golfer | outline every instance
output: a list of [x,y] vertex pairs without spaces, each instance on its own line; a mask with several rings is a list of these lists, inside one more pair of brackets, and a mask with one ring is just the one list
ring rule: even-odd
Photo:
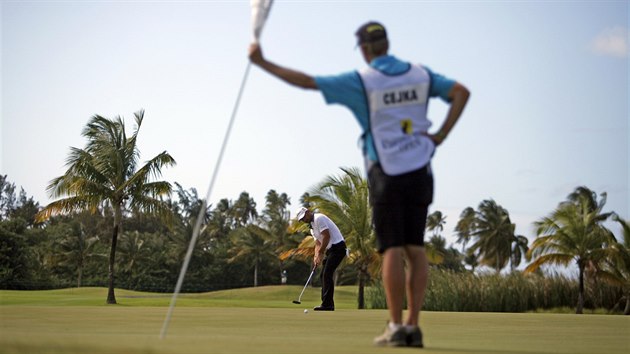
[[322,283],[321,298],[322,302],[321,305],[314,307],[314,311],[334,311],[334,273],[346,255],[346,246],[344,238],[335,223],[325,215],[321,213],[315,213],[307,208],[301,207],[296,214],[296,220],[310,224],[311,230],[316,243],[313,262],[315,266],[322,265],[320,277]]
[[[422,333],[419,327],[419,315],[423,304],[428,277],[428,263],[424,245],[424,232],[429,206],[433,198],[433,176],[430,163],[436,148],[444,141],[459,118],[469,98],[469,92],[463,85],[434,72],[424,65],[408,63],[388,54],[389,42],[386,30],[382,24],[369,21],[356,31],[357,43],[368,66],[361,70],[348,72],[333,76],[313,76],[272,63],[264,57],[259,44],[251,44],[249,54],[250,60],[264,70],[288,83],[302,88],[320,90],[328,104],[342,104],[351,110],[362,129],[363,152],[370,191],[370,199],[379,252],[383,255],[382,275],[390,318],[383,334],[373,339],[375,345],[423,347]],[[437,133],[428,133],[431,125],[427,115],[429,98],[438,97],[451,105]],[[402,313],[405,291],[407,295],[408,313],[404,323]],[[405,273],[404,258],[408,263]]]

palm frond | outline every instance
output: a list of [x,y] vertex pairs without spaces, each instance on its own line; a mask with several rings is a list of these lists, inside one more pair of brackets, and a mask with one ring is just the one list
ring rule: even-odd
[[547,264],[554,264],[566,266],[570,264],[574,259],[573,255],[561,254],[546,254],[537,258],[525,268],[525,273],[530,273],[535,271],[541,266]]
[[279,255],[279,259],[283,261],[291,258],[306,261],[313,258],[314,254],[315,240],[311,237],[305,237],[296,248],[285,251]]
[[77,211],[84,210],[88,210],[93,213],[96,212],[102,201],[101,199],[94,196],[74,196],[57,200],[50,203],[44,208],[36,214],[36,220],[39,222],[44,222],[54,215],[67,214]]

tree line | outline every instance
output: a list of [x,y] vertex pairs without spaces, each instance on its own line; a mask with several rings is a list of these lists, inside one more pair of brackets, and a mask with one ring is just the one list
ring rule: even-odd
[[[48,193],[55,201],[43,207],[3,176],[0,180],[0,287],[4,289],[41,289],[72,286],[108,286],[107,303],[116,303],[114,287],[159,292],[172,292],[198,216],[202,225],[182,290],[192,292],[283,283],[300,284],[309,273],[314,243],[305,224],[291,222],[291,202],[286,194],[269,190],[260,214],[255,201],[244,191],[234,200],[222,199],[215,205],[207,205],[194,188],[186,189],[180,185],[157,180],[163,168],[174,166],[176,161],[165,151],[140,166],[137,138],[145,112],[135,113],[135,129],[128,137],[122,118],[92,117],[82,133],[88,141],[84,149],[71,148],[65,173],[49,182]],[[548,215],[536,222],[537,237],[530,246],[526,237],[516,234],[507,210],[491,199],[483,200],[476,209],[469,207],[462,211],[455,230],[461,252],[452,246],[448,247],[442,234],[446,219],[440,211],[434,211],[427,219],[427,248],[432,267],[456,273],[474,272],[481,267],[499,273],[507,267],[513,273],[523,260],[530,261],[524,272],[540,275],[542,265],[577,266],[579,289],[576,312],[581,313],[584,304],[585,284],[590,278],[604,281],[618,289],[619,299],[630,314],[630,239],[628,222],[613,212],[604,212],[606,193],[598,194],[580,185]],[[339,270],[337,283],[359,285],[358,307],[365,308],[364,289],[380,276],[380,258],[376,251],[366,182],[358,168],[342,168],[339,176],[328,176],[301,197],[299,204],[319,210],[333,219],[346,238],[351,254]],[[624,237],[615,235],[603,225],[610,219],[622,225]]]

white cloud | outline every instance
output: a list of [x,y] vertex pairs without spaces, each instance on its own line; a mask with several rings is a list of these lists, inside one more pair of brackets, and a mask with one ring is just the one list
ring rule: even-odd
[[622,26],[616,26],[618,27],[607,28],[600,32],[596,38],[595,37],[591,43],[590,48],[595,54],[620,58],[627,58],[630,51],[629,38],[629,29]]

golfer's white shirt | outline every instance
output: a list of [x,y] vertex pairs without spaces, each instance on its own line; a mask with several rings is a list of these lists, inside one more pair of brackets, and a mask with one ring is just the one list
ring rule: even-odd
[[327,229],[330,235],[330,239],[326,249],[328,249],[334,244],[344,241],[344,239],[340,231],[334,222],[324,214],[314,213],[314,219],[311,223],[311,228],[312,236],[321,243],[323,241],[323,237],[322,232]]

